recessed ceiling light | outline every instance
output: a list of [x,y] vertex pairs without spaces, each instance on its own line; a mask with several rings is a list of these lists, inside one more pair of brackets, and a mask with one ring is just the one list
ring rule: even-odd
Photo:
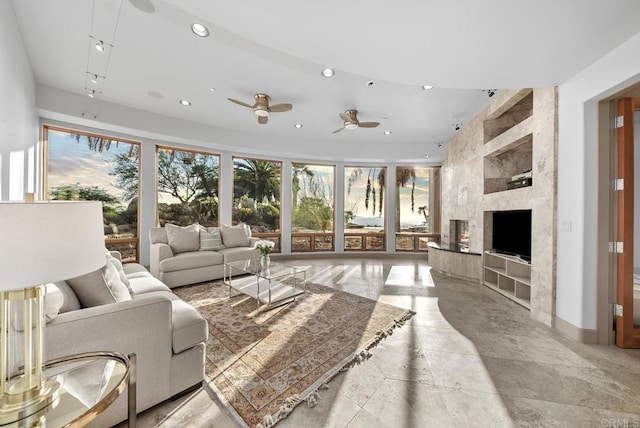
[[328,77],[333,77],[335,74],[335,70],[334,70],[330,68],[324,68],[321,73],[323,77],[330,78]]
[[99,40],[95,45],[95,47],[98,51],[103,52],[105,49],[104,44],[102,40]]
[[384,131],[384,135],[391,135],[392,133],[391,131],[387,130],[388,131]]
[[424,154],[419,157],[427,159],[429,158],[429,154]]
[[192,23],[191,28],[193,33],[200,37],[206,37],[209,35],[209,31],[205,25],[198,23]]
[[369,87],[371,87],[375,85],[375,81],[369,81],[365,84]]
[[293,126],[297,129],[299,129],[303,127],[303,125],[299,123],[297,124],[296,124]]
[[181,100],[180,99],[179,103],[184,106],[190,106],[191,104],[191,102],[187,100],[183,100],[185,99]]
[[209,90],[210,92],[214,93],[218,90],[214,87],[210,87]]
[[420,87],[424,90],[429,90],[433,88],[433,86],[427,85],[423,85]]

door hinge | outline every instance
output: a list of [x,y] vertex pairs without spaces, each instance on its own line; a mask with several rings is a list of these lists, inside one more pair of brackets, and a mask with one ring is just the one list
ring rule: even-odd
[[613,306],[614,312],[614,316],[617,316],[622,317],[623,315],[623,306],[619,304],[614,304]]
[[609,253],[623,253],[623,242],[621,242],[615,241],[617,242],[609,242]]
[[611,181],[611,189],[615,191],[625,190],[624,189],[624,179],[620,178],[619,178]]
[[618,116],[613,119],[613,126],[611,126],[615,129],[620,128],[624,126],[624,116]]

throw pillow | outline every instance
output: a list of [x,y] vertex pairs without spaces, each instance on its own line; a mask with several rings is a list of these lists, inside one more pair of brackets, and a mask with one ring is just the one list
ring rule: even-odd
[[110,252],[107,252],[107,258],[108,262],[112,263],[118,273],[119,277],[122,282],[127,288],[129,292],[132,297],[134,296],[134,292],[132,288],[129,280],[124,271],[123,265],[121,261],[117,258],[112,256]]
[[63,303],[59,310],[59,313],[64,313],[73,311],[81,309],[80,303],[76,295],[69,285],[64,281],[59,281],[52,283],[46,284],[47,288],[47,294],[49,293],[51,286],[55,286],[61,294],[63,298]]
[[[44,296],[44,311],[45,323],[48,323],[57,317],[63,304],[63,295],[61,291],[59,291],[55,284],[51,283],[45,285]],[[10,317],[11,325],[14,331],[20,332],[24,331],[24,316],[25,304],[15,304],[10,313]],[[32,326],[35,325],[36,317],[36,310],[34,300],[25,302],[31,304],[32,318]]]
[[199,230],[199,226],[195,224],[183,227],[167,223],[165,227],[167,233],[168,243],[174,253],[175,254],[193,251],[198,251],[200,246]]
[[132,299],[131,295],[124,283],[120,280],[119,275],[114,265],[107,260],[104,267],[88,274],[77,277],[66,281],[73,290],[81,303],[82,307],[93,307]]
[[215,251],[226,248],[225,247],[222,242],[222,238],[221,236],[220,229],[213,227],[207,228],[200,226],[200,251]]
[[226,248],[249,246],[250,244],[250,235],[248,230],[248,226],[243,223],[241,223],[235,226],[222,225],[220,229],[223,244]]

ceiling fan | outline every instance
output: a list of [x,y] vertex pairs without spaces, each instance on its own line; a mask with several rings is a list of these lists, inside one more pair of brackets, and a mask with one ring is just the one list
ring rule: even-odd
[[258,119],[258,124],[266,124],[270,113],[286,112],[292,110],[292,104],[288,103],[275,104],[270,106],[269,104],[270,98],[268,94],[259,93],[254,96],[255,100],[255,104],[252,105],[232,98],[228,98],[229,101],[245,107],[251,108]]
[[359,122],[357,118],[357,110],[348,110],[343,113],[338,114],[344,123],[343,127],[332,132],[335,133],[342,131],[344,129],[349,129],[347,130],[355,129],[360,127],[365,128],[374,128],[379,126],[380,122]]

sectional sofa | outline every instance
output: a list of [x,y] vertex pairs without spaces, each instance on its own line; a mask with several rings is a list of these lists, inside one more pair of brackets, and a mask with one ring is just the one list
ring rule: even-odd
[[[105,267],[89,274],[46,286],[47,325],[46,330],[46,359],[52,359],[78,353],[98,351],[113,351],[125,354],[135,353],[137,357],[137,412],[141,412],[193,386],[201,383],[204,378],[205,343],[208,336],[207,321],[191,306],[180,299],[164,284],[139,264],[121,264],[115,252],[106,256]],[[126,393],[96,419],[95,426],[111,426],[127,419]]]

